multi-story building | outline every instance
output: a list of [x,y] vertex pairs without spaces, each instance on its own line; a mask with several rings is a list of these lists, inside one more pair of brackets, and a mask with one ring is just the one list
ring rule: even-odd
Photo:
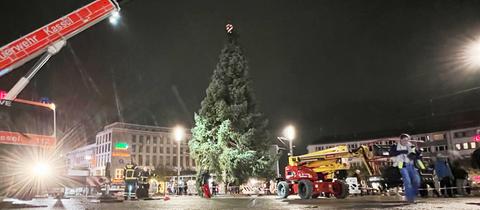
[[413,140],[414,139],[419,140],[418,146],[422,151],[423,156],[426,157],[432,157],[437,155],[438,154],[449,155],[449,154],[448,150],[452,148],[449,144],[450,132],[448,131],[437,131],[437,132],[418,134],[412,135]]
[[76,149],[66,154],[68,174],[73,176],[82,174],[84,176],[89,176],[93,175],[93,170],[92,170],[95,165],[95,156],[96,144],[91,144]]
[[[476,148],[480,147],[480,126],[460,129],[425,133],[412,135],[412,139],[418,140],[418,146],[423,152],[423,157],[433,157],[439,154],[447,155],[451,157],[456,156],[455,158],[459,158],[468,159]],[[390,145],[395,144],[399,137],[389,137],[391,138],[368,139],[364,140],[338,141],[335,143],[315,144],[306,146],[309,153],[342,145],[347,145],[351,149],[357,148],[360,145],[368,145],[372,151],[372,145],[376,144],[379,145]],[[360,160],[353,159],[352,162],[352,166],[361,164]],[[379,163],[382,165],[390,164],[388,159],[384,159],[386,163]]]
[[[95,154],[96,164],[94,169],[97,176],[106,176],[107,165],[110,165],[109,173],[114,182],[116,181],[120,182],[123,178],[123,171],[126,164],[131,162],[136,164],[140,167],[148,167],[152,169],[159,167],[164,167],[174,169],[177,167],[178,142],[174,140],[173,133],[173,128],[133,124],[116,122],[112,124],[105,126],[103,131],[100,131],[96,136],[96,144],[97,146]],[[189,154],[188,142],[191,135],[187,133],[184,139],[180,143],[180,166],[182,170],[188,169],[194,171],[195,163]]]
[[458,154],[459,155],[463,158],[470,158],[474,150],[480,147],[480,127],[470,127],[472,128],[468,128],[453,130],[449,131],[449,148],[454,151],[454,154]]
[[95,186],[90,185],[88,180],[92,178],[93,172],[93,168],[95,165],[95,158],[96,144],[91,144],[76,149],[66,154],[67,163],[66,164],[67,174],[69,182],[65,187],[64,192],[68,195],[88,195],[94,192]]

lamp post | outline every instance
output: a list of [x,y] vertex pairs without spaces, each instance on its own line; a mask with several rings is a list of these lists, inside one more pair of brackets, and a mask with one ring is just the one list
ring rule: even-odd
[[477,38],[473,40],[465,46],[463,53],[463,59],[467,67],[471,68],[476,69],[480,68],[480,37]]
[[185,132],[183,127],[181,126],[176,126],[174,129],[174,137],[178,144],[177,149],[177,187],[177,192],[179,192],[180,174],[181,167],[180,166],[180,150],[181,142],[185,135]]
[[295,130],[294,126],[290,125],[288,125],[283,131],[283,137],[287,140],[289,141],[289,148],[290,152],[289,152],[292,157],[293,155],[293,141],[295,137]]

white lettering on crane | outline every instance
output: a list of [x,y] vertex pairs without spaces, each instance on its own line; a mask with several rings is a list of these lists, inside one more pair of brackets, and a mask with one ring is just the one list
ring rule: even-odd
[[[18,42],[14,45],[9,46],[4,49],[0,49],[0,60],[4,60],[16,53],[23,51],[39,42],[36,35],[32,35],[34,36],[24,38],[24,39]],[[58,22],[54,24],[50,25],[47,26],[42,29],[46,34],[48,36],[58,33],[70,26],[74,23],[72,19],[69,17],[67,17],[62,19]]]
[[68,27],[73,24],[73,21],[69,18],[71,17],[66,17],[59,22],[55,24],[47,26],[42,30],[49,36],[53,34],[58,33]]
[[5,59],[17,52],[23,51],[24,50],[37,43],[38,43],[38,39],[37,39],[36,35],[34,35],[30,37],[27,37],[23,40],[19,42],[12,46],[10,46],[5,49],[1,50],[0,55],[0,59],[4,60]]

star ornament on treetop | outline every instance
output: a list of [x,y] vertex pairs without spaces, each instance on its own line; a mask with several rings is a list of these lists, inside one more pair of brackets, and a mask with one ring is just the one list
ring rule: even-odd
[[232,24],[227,24],[226,26],[226,30],[228,34],[231,34],[232,33],[234,28]]

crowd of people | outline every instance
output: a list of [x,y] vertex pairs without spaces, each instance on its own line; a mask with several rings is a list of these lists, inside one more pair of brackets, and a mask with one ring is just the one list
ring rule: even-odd
[[[461,165],[459,161],[452,161],[445,155],[439,154],[435,157],[427,159],[421,157],[421,153],[412,142],[409,134],[401,134],[399,142],[391,147],[389,152],[394,166],[385,167],[382,171],[382,179],[379,190],[388,196],[393,189],[397,195],[400,195],[399,190],[402,187],[407,202],[414,203],[417,195],[428,196],[428,192],[432,191],[433,195],[445,197],[454,197],[457,195],[466,195],[470,193],[470,187],[467,181],[468,177],[468,173]],[[361,176],[360,171],[356,170],[353,176],[357,177],[357,181],[363,189],[367,188],[365,177]]]

